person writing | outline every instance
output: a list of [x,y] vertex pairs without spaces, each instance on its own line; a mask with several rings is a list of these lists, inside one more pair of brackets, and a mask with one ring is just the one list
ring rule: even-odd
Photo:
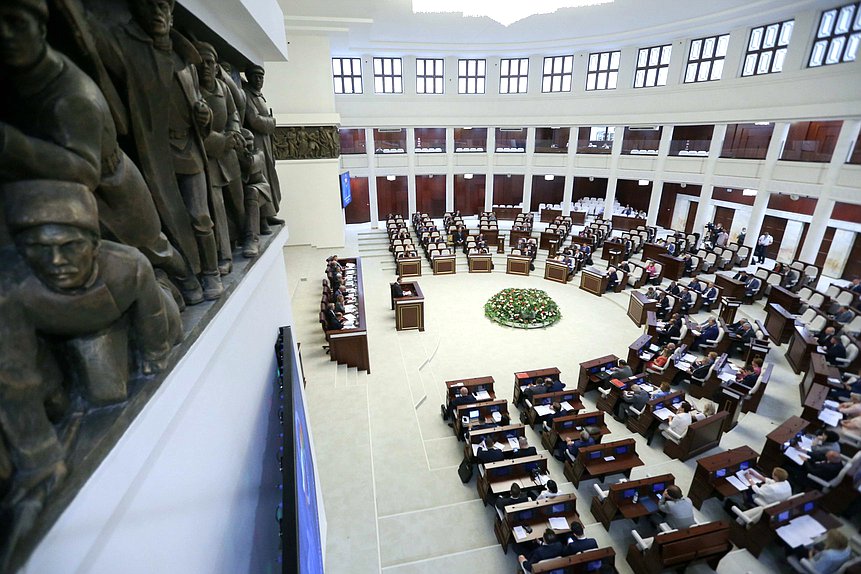
[[[750,489],[753,503],[759,506],[767,506],[773,503],[783,501],[792,496],[792,490],[791,485],[788,480],[789,475],[787,471],[780,467],[775,467],[772,472],[771,478],[766,478],[754,469],[750,469],[745,472],[745,477],[750,485]],[[761,485],[757,485],[757,480],[764,483]]]

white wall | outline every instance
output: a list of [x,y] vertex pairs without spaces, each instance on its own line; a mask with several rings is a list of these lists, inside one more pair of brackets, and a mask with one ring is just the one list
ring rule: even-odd
[[130,574],[173,573],[228,574],[271,571],[278,553],[278,532],[274,516],[279,497],[274,441],[270,427],[276,406],[274,345],[278,327],[292,323],[283,250],[288,234],[284,229],[254,266],[86,484],[35,551],[22,573]]
[[310,244],[317,247],[342,247],[345,243],[345,217],[340,201],[339,178],[339,163],[337,159],[327,160],[294,160],[277,162],[277,168],[283,194],[280,215],[284,217],[290,230],[290,245]]
[[287,58],[287,42],[285,30],[283,25],[284,17],[282,9],[276,0],[183,0],[182,5],[202,21],[227,42],[254,62],[261,63],[266,60],[282,60]]

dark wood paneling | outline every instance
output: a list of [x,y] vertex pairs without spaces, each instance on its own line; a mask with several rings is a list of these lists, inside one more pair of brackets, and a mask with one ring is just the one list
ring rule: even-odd
[[664,182],[657,220],[658,225],[667,229],[671,228],[673,221],[673,215],[678,195],[690,195],[699,196],[701,192],[701,185],[686,184],[683,188],[680,183],[674,183]]
[[375,153],[382,154],[384,149],[401,149],[405,151],[399,153],[406,153],[407,144],[406,139],[407,130],[402,128],[395,131],[380,131],[380,129],[374,129],[373,136],[374,139]]
[[852,279],[856,277],[861,277],[861,234],[855,232],[854,242],[845,267],[842,276],[843,279]]
[[772,209],[808,215],[813,215],[817,202],[816,198],[804,197],[800,197],[796,200],[793,200],[790,195],[777,193],[772,193],[769,198],[768,208]]
[[782,155],[780,160],[815,162],[830,162],[843,121],[810,121],[808,122],[793,122],[790,127]]
[[713,222],[716,224],[720,223],[727,232],[731,229],[733,220],[735,215],[735,210],[731,208],[719,206],[716,205]]
[[595,178],[591,180],[587,177],[574,177],[572,201],[583,198],[588,197],[602,198],[606,197],[607,182],[607,178]]
[[446,128],[415,128],[415,140],[416,148],[441,148],[442,152],[446,151]]
[[814,264],[822,268],[824,265],[834,237],[835,228],[829,226],[825,231],[822,241],[820,244]]
[[487,146],[487,128],[473,128],[469,129],[459,128],[454,128],[454,141],[455,149],[460,148],[477,147],[485,150]]
[[345,209],[345,221],[349,224],[370,222],[371,216],[369,197],[369,183],[367,177],[351,177],[350,181],[352,201]]
[[484,203],[486,183],[486,176],[483,174],[474,174],[471,179],[467,179],[462,175],[456,175],[454,182],[454,191],[455,209],[460,211],[462,215],[476,215],[484,210]]
[[809,227],[809,223],[803,221],[803,227],[799,242],[794,255],[794,259],[796,260],[800,259],[800,255],[803,248],[806,237]]
[[496,128],[495,133],[495,148],[517,148],[525,150],[526,146],[526,136],[527,132],[526,128]]
[[770,123],[763,126],[752,124],[728,124],[721,154],[721,158],[753,159],[762,160],[766,158],[768,147],[773,133],[774,125]]
[[765,215],[760,233],[769,232],[773,238],[773,242],[766,252],[766,256],[772,259],[776,259],[784,234],[787,221],[786,219],[768,215]]
[[495,205],[517,205],[521,203],[523,199],[524,179],[524,175],[513,175],[495,174],[493,182],[493,194],[492,203]]
[[535,145],[535,153],[567,153],[570,136],[570,129],[566,127],[562,128],[536,128]]
[[695,222],[698,209],[698,202],[691,201],[689,205],[688,213],[685,225],[685,233],[688,234],[692,233]]
[[631,150],[658,150],[662,132],[662,126],[659,126],[657,130],[647,129],[641,129],[625,127],[622,145],[622,154],[630,154]]
[[416,177],[416,207],[419,212],[428,214],[433,218],[442,218],[446,210],[446,175],[421,175]]
[[692,125],[688,126],[674,126],[669,155],[678,155],[681,150],[695,151],[709,151],[714,129],[714,125]]
[[713,188],[712,199],[747,205],[753,205],[755,200],[755,196],[745,196],[742,189],[717,187]]
[[[861,164],[861,137],[858,137],[855,142],[852,153],[847,163],[854,164]],[[856,242],[857,245],[857,239]]]
[[652,185],[651,180],[647,186],[640,186],[638,180],[621,180],[617,180],[616,198],[622,206],[629,206],[639,211],[648,211]]
[[600,154],[612,154],[613,140],[614,135],[613,126],[601,126],[602,129],[601,134],[604,139],[591,140],[591,126],[584,126],[579,128],[578,132],[577,153]]
[[840,202],[836,202],[832,211],[831,218],[833,219],[861,224],[861,204],[851,204]]
[[340,128],[339,133],[341,155],[362,154],[366,154],[366,148],[365,129],[361,128]]
[[531,212],[538,212],[540,203],[551,204],[561,204],[563,200],[565,178],[562,176],[556,176],[553,180],[549,181],[545,180],[543,175],[533,175],[530,208]]
[[378,216],[380,220],[385,220],[388,213],[399,214],[406,218],[409,214],[407,179],[406,176],[398,176],[393,181],[389,181],[386,176],[379,176],[376,178],[377,188]]

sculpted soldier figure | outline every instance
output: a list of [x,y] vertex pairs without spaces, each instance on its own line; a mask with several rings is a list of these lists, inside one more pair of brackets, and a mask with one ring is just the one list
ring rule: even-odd
[[208,159],[209,180],[211,185],[213,213],[219,252],[219,267],[224,275],[232,266],[232,244],[225,204],[231,204],[231,210],[238,218],[234,224],[235,229],[244,222],[244,209],[240,167],[235,150],[244,147],[245,143],[240,133],[240,122],[232,95],[226,84],[217,77],[218,66],[216,49],[208,43],[199,42],[195,45],[203,60],[198,67],[200,80],[201,91],[213,114],[211,129],[204,142]]
[[0,21],[12,19],[19,23],[0,37],[0,57],[11,81],[0,94],[0,182],[20,179],[50,179],[80,182],[95,192],[102,226],[112,238],[141,250],[154,266],[163,268],[179,285],[188,304],[202,300],[199,283],[181,256],[162,233],[160,220],[148,188],[138,169],[118,146],[115,124],[105,98],[93,81],[65,56],[52,49],[45,41],[45,29],[48,13],[46,0],[11,0],[0,7]]
[[271,189],[265,178],[265,160],[262,150],[256,149],[254,135],[244,127],[241,131],[245,141],[245,148],[238,153],[242,172],[246,202],[247,233],[243,247],[243,256],[248,257],[255,257],[259,251],[259,234],[268,235],[272,233],[267,220],[276,213],[271,200],[272,194]]
[[[281,197],[280,186],[275,166],[274,154],[271,136],[276,126],[275,120],[271,114],[261,91],[264,83],[264,68],[252,64],[245,72],[247,81],[243,86],[247,97],[247,101],[244,122],[245,126],[254,134],[255,142],[255,147],[263,152],[265,160],[265,177],[272,190],[272,206],[277,214]],[[285,223],[273,215],[267,218],[269,224],[275,225]]]
[[[164,227],[171,238],[182,237],[176,243],[195,271],[201,273],[204,299],[217,299],[223,291],[218,265],[218,255],[209,204],[209,190],[203,141],[209,130],[212,113],[200,94],[196,66],[200,61],[200,56],[189,41],[172,28],[173,0],[131,0],[132,21],[106,32],[95,18],[91,20],[100,55],[113,78],[120,86],[128,108],[134,147],[133,158],[140,168],[152,192]],[[197,250],[189,246],[190,235],[196,240]]]

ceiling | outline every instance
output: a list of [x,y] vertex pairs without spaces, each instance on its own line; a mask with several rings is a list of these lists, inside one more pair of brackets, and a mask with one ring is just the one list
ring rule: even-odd
[[647,46],[679,39],[727,32],[735,28],[770,23],[793,17],[806,10],[820,10],[839,5],[839,0],[615,0],[612,4],[561,9],[554,13],[532,16],[506,27],[486,17],[463,17],[459,14],[412,14],[412,0],[279,0],[284,11],[288,39],[297,34],[324,34],[330,37],[332,52],[340,55],[437,53],[442,54],[540,53],[557,48],[569,50],[617,48],[632,45]]

